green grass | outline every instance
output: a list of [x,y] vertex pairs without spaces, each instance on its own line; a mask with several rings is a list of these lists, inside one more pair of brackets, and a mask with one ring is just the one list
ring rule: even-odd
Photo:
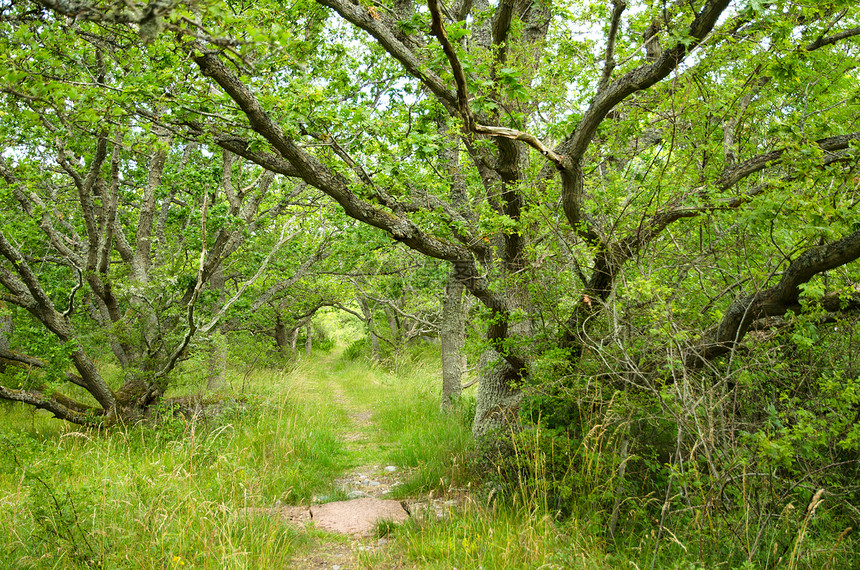
[[462,507],[450,511],[441,519],[434,513],[428,513],[394,529],[388,529],[392,545],[389,550],[367,553],[362,560],[368,568],[384,567],[394,561],[408,568],[476,568],[495,569],[518,568],[612,568],[604,562],[602,546],[579,531],[575,524],[561,525],[547,516],[508,504],[488,506],[468,499]]
[[[433,366],[416,364],[408,375],[399,376],[365,362],[344,362],[335,354],[303,359],[288,371],[236,369],[227,386],[245,388],[241,397],[226,398],[216,419],[196,422],[164,412],[156,426],[143,425],[104,432],[86,431],[17,405],[2,405],[3,423],[0,439],[0,568],[174,568],[257,568],[272,564],[276,567],[335,538],[325,534],[295,530],[274,517],[242,514],[245,507],[266,507],[279,503],[310,504],[316,497],[341,498],[334,480],[349,468],[370,463],[395,464],[412,475],[409,491],[450,486],[458,472],[455,467],[471,449],[466,415],[440,413]],[[354,430],[366,431],[365,444],[347,449],[340,436]],[[372,422],[356,426],[349,415],[364,411],[373,415]],[[183,384],[180,394],[192,392]]]
[[369,442],[354,458],[353,463],[357,464],[374,462],[395,465],[411,474],[397,490],[396,497],[408,496],[432,490],[444,491],[453,486],[465,485],[469,476],[467,465],[475,450],[470,426],[473,409],[467,399],[461,408],[445,413],[440,408],[440,381],[433,360],[413,362],[404,373],[396,374],[360,361],[338,361],[333,372],[350,405],[358,409],[370,410],[373,415],[373,427],[368,432]]
[[[324,533],[300,531],[271,516],[242,514],[246,507],[266,507],[277,503],[308,504],[318,497],[343,498],[334,480],[352,467],[397,464],[402,482],[396,496],[417,499],[443,496],[466,501],[465,507],[442,520],[421,517],[408,524],[384,527],[389,546],[375,554],[365,552],[361,561],[369,568],[400,565],[434,568],[531,568],[580,554],[593,567],[599,567],[601,547],[584,541],[582,549],[569,546],[582,542],[576,526],[560,525],[528,504],[485,504],[472,486],[475,449],[469,429],[474,400],[466,395],[460,408],[444,414],[440,408],[438,361],[426,354],[417,359],[401,358],[394,372],[364,360],[345,361],[336,353],[303,359],[286,371],[236,369],[227,385],[244,388],[241,397],[226,398],[222,415],[201,424],[165,413],[157,426],[141,426],[104,432],[87,432],[17,406],[5,406],[0,448],[0,568],[240,568],[283,567],[287,561],[344,540]],[[344,443],[342,435],[359,431],[362,443]]]
[[[671,525],[657,542],[656,522],[644,514],[626,518],[614,542],[606,531],[612,503],[601,497],[616,486],[617,440],[596,428],[579,444],[555,449],[544,444],[540,428],[523,432],[515,441],[515,468],[506,478],[479,459],[469,430],[474,401],[468,394],[453,412],[441,412],[438,359],[425,350],[420,357],[402,354],[393,371],[361,359],[345,361],[338,352],[302,359],[285,370],[236,368],[222,391],[221,414],[199,423],[164,412],[158,424],[88,432],[17,405],[0,404],[0,568],[281,568],[322,551],[341,551],[350,545],[343,537],[295,528],[268,514],[246,509],[344,498],[335,480],[352,469],[396,464],[402,482],[394,496],[428,504],[441,497],[447,513],[440,519],[432,506],[405,524],[380,523],[373,541],[385,537],[385,547],[355,552],[364,568],[440,568],[709,568],[723,560],[741,561],[718,567],[757,568],[743,563],[743,553],[718,536],[755,535],[755,526],[718,529],[719,521],[695,514],[675,514]],[[792,522],[803,513],[786,509],[784,531],[767,542],[784,548],[783,561],[767,567],[844,568],[854,543],[851,534],[827,530],[827,497],[802,534]],[[649,512],[642,497],[625,499],[625,513]],[[566,474],[562,484],[549,482],[546,470],[560,467]],[[557,516],[557,497],[572,505],[566,518]],[[183,385],[180,394],[193,394],[193,386]]]
[[292,374],[258,370],[247,379],[250,390],[245,402],[226,411],[215,421],[204,423],[169,417],[156,427],[140,426],[101,433],[84,431],[15,405],[4,407],[4,427],[0,434],[0,568],[140,567],[257,568],[270,564],[279,566],[297,552],[319,540],[270,517],[249,517],[241,514],[241,508],[269,506],[276,502],[309,503],[315,495],[333,494],[333,480],[344,468],[346,456],[329,412],[322,409]]

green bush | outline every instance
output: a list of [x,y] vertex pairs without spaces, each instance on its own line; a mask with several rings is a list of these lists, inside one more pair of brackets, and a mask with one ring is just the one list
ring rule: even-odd
[[343,358],[348,361],[354,361],[360,358],[369,356],[370,350],[369,342],[366,337],[362,337],[350,343],[343,352]]

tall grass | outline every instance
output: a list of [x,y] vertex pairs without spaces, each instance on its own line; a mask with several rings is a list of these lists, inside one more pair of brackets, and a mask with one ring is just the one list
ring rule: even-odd
[[378,461],[395,465],[411,473],[397,489],[395,496],[403,497],[432,490],[441,491],[466,484],[470,474],[467,468],[474,453],[474,442],[471,435],[471,419],[474,407],[474,400],[466,397],[458,408],[446,412],[442,411],[437,361],[424,358],[399,363],[399,373],[390,372],[379,366],[368,367],[360,361],[340,363],[337,370],[346,392],[355,405],[373,410],[373,431],[371,435]]
[[[347,361],[337,353],[303,358],[285,370],[256,369],[245,364],[232,371],[216,414],[199,422],[164,409],[157,423],[104,431],[86,431],[16,405],[0,404],[0,568],[284,568],[320,550],[345,548],[344,538],[292,527],[260,507],[310,503],[322,497],[343,497],[335,480],[351,469],[396,464],[401,484],[394,495],[425,505],[407,525],[385,526],[386,546],[359,552],[359,561],[365,568],[711,568],[850,568],[855,542],[849,530],[827,533],[831,497],[825,492],[807,503],[787,506],[778,518],[779,534],[763,534],[753,515],[732,527],[719,515],[730,497],[725,492],[706,509],[696,507],[697,479],[668,474],[654,459],[642,460],[623,408],[606,407],[573,435],[548,429],[538,414],[521,432],[508,434],[510,453],[505,461],[491,461],[478,453],[469,430],[475,403],[468,393],[452,412],[441,412],[438,359],[425,348],[419,356],[405,352],[391,369],[359,359]],[[722,536],[736,536],[763,543],[773,555],[758,566]],[[645,494],[633,487],[633,478],[651,477],[669,492]],[[363,437],[347,442],[343,436],[357,432]],[[194,386],[185,384],[181,393],[194,394]]]
[[612,567],[604,562],[604,555],[600,544],[595,542],[593,536],[582,532],[575,522],[560,524],[545,514],[540,516],[528,509],[509,504],[485,503],[469,499],[464,505],[450,510],[442,519],[430,510],[413,522],[397,528],[390,536],[392,543],[390,550],[369,552],[361,558],[368,568],[384,567],[394,561],[402,567],[413,568],[473,568],[496,569],[567,568],[602,569]]
[[104,432],[80,430],[17,406],[6,406],[0,443],[0,568],[138,567],[143,568],[259,568],[269,564],[280,565],[316,538],[288,526],[275,517],[243,515],[243,508],[269,506],[276,502],[309,503],[315,494],[332,494],[333,479],[342,469],[345,456],[335,427],[290,375],[270,371],[256,371],[248,381],[253,388],[245,401],[222,410],[216,418],[200,423],[166,413],[157,425],[142,425]]

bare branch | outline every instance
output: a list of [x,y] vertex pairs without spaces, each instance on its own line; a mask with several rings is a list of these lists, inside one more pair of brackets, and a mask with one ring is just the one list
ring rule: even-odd
[[616,64],[614,56],[616,39],[622,13],[626,9],[627,5],[624,0],[613,0],[613,8],[610,25],[610,30],[607,39],[604,68],[598,86],[598,92],[604,91],[608,86]]
[[278,252],[283,245],[298,234],[298,231],[291,232],[288,236],[286,233],[289,223],[283,226],[279,239],[272,247],[254,275],[240,286],[235,295],[224,304],[213,317],[207,325],[200,328],[201,332],[205,334],[215,327],[226,312],[241,296],[265,271],[271,258]]
[[856,27],[851,29],[843,31],[827,37],[820,37],[806,46],[806,51],[813,51],[825,46],[834,44],[841,40],[860,35],[860,27]]
[[562,170],[568,167],[565,158],[556,153],[555,151],[544,144],[536,137],[530,134],[514,129],[502,127],[487,126],[478,124],[473,124],[473,131],[480,134],[484,134],[492,136],[521,141],[527,144],[538,151],[547,159],[554,163],[557,169]]

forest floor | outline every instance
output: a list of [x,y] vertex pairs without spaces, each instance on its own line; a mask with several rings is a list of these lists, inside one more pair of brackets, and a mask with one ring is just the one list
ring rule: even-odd
[[[347,360],[338,349],[267,367],[257,366],[253,350],[238,347],[221,392],[204,396],[218,403],[219,414],[201,420],[187,417],[166,406],[156,422],[102,431],[81,429],[19,405],[4,408],[4,425],[0,427],[0,568],[37,568],[248,569],[310,568],[335,570],[403,568],[568,568],[604,568],[602,547],[572,523],[558,524],[532,499],[505,507],[481,486],[491,473],[474,473],[475,444],[469,427],[474,403],[469,394],[450,414],[440,411],[439,357],[430,349],[379,365],[362,358]],[[312,513],[332,515],[338,523],[354,522],[364,511],[348,511],[354,506],[363,508],[377,498],[389,500],[410,517],[399,523],[378,523],[369,531],[334,532]],[[208,368],[207,359],[184,362],[171,397],[200,397]],[[122,372],[104,363],[102,372],[115,384],[122,382]],[[334,506],[354,498],[345,511],[331,512]]]
[[[335,365],[339,355],[333,354],[317,361],[318,367],[315,376],[319,393],[323,398],[319,404],[326,413],[339,413],[346,416],[347,420],[340,429],[338,435],[348,456],[347,463],[350,468],[335,480],[352,507],[341,510],[338,518],[342,528],[355,528],[361,520],[376,516],[383,518],[385,514],[359,500],[365,498],[386,499],[392,489],[402,483],[402,471],[396,466],[380,465],[376,451],[384,449],[387,445],[374,421],[374,411],[367,402],[361,403],[348,395],[347,378],[336,372]],[[345,539],[319,543],[310,551],[294,558],[292,562],[295,568],[330,568],[334,570],[345,570],[359,567],[358,556],[362,551],[384,548],[387,542],[386,538],[346,532]],[[318,502],[329,497],[314,497]]]
[[[401,388],[396,385],[396,378],[379,369],[372,369],[362,378],[357,378],[343,365],[338,351],[315,359],[313,373],[303,380],[304,387],[316,401],[320,412],[332,418],[344,418],[338,423],[337,436],[345,453],[343,464],[345,468],[334,480],[336,494],[346,499],[325,503],[335,497],[315,496],[311,507],[282,507],[280,512],[304,524],[311,522],[316,529],[334,533],[331,540],[320,540],[310,550],[293,557],[292,566],[298,568],[327,568],[338,570],[369,567],[368,557],[373,557],[373,568],[400,568],[405,567],[386,551],[391,541],[386,536],[386,524],[402,524],[412,513],[419,517],[429,513],[439,519],[463,501],[463,493],[449,487],[441,497],[439,492],[417,490],[404,494],[400,489],[419,466],[398,465],[393,459],[398,442],[391,438],[391,425],[384,429],[378,420],[378,415],[392,412],[392,403],[395,407],[404,404],[397,396]],[[305,509],[313,514],[311,519],[294,516],[295,509]],[[298,368],[296,379],[303,379],[302,367]],[[394,423],[407,419],[409,415],[397,418]],[[325,509],[320,503],[327,507],[337,505],[337,509]]]

